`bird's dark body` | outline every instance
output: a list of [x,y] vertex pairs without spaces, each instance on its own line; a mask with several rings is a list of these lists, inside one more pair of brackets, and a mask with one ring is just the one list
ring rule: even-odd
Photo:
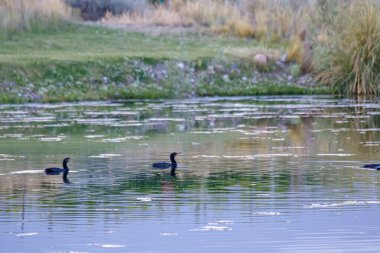
[[367,164],[362,167],[367,168],[373,169],[380,170],[380,164]]
[[172,167],[172,163],[164,162],[156,162],[158,163],[154,163],[151,165],[155,168],[160,169],[167,169]]
[[177,162],[175,160],[175,156],[179,153],[173,152],[175,153],[171,153],[170,156],[171,163],[165,162],[161,162],[153,163],[152,166],[153,167],[157,169],[166,169],[171,168],[171,176],[175,177],[176,176],[175,171],[177,167]]
[[64,169],[62,168],[54,167],[50,167],[52,168],[47,168],[45,169],[45,173],[48,175],[58,175],[62,173],[63,171],[64,173]]

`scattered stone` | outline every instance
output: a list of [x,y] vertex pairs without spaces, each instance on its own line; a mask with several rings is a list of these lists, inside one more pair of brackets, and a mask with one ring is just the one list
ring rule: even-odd
[[217,64],[214,66],[214,70],[219,73],[220,73],[224,72],[224,68],[223,65]]
[[282,63],[286,63],[288,60],[288,56],[286,53],[282,55],[279,59],[280,62]]
[[134,76],[128,75],[127,74],[126,81],[126,85],[129,85],[131,84],[136,80],[132,77]]
[[229,75],[225,74],[224,76],[223,74],[223,81],[226,82],[230,82],[230,80]]
[[178,68],[183,69],[185,68],[185,64],[181,62],[180,62],[178,63],[177,64]]
[[103,76],[102,80],[103,78],[103,84],[105,84],[105,85],[109,83],[109,78],[105,76]]
[[267,55],[263,54],[256,54],[253,59],[253,61],[254,63],[262,66],[266,66],[267,65],[269,61],[269,57]]

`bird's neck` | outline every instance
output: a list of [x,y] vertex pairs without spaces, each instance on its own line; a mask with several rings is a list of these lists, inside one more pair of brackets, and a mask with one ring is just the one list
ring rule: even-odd
[[64,170],[67,170],[68,172],[69,169],[67,165],[67,162],[64,162],[63,165]]
[[171,168],[171,176],[175,176],[176,175],[175,172],[177,167],[177,163],[174,158],[175,157],[171,158],[171,163],[172,161]]

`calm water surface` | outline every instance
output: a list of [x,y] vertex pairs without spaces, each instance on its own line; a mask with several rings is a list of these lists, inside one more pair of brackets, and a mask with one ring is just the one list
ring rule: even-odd
[[[380,161],[380,101],[337,100],[330,97],[253,97],[247,98],[194,99],[188,100],[105,102],[50,104],[0,105],[0,232],[1,252],[255,252],[380,252],[380,172],[360,168],[363,163]],[[64,185],[61,176],[45,176],[43,168],[60,165],[63,157],[72,157],[69,164],[71,185]],[[176,179],[169,172],[151,169],[151,162],[168,160],[168,155],[175,151],[180,152]]]

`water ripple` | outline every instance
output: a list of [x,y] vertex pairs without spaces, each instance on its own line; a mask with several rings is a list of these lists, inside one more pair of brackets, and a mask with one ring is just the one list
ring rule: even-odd
[[315,208],[326,208],[337,207],[346,206],[365,205],[379,205],[380,203],[380,201],[342,201],[344,202],[328,203],[315,203],[304,205],[304,208],[314,209]]

